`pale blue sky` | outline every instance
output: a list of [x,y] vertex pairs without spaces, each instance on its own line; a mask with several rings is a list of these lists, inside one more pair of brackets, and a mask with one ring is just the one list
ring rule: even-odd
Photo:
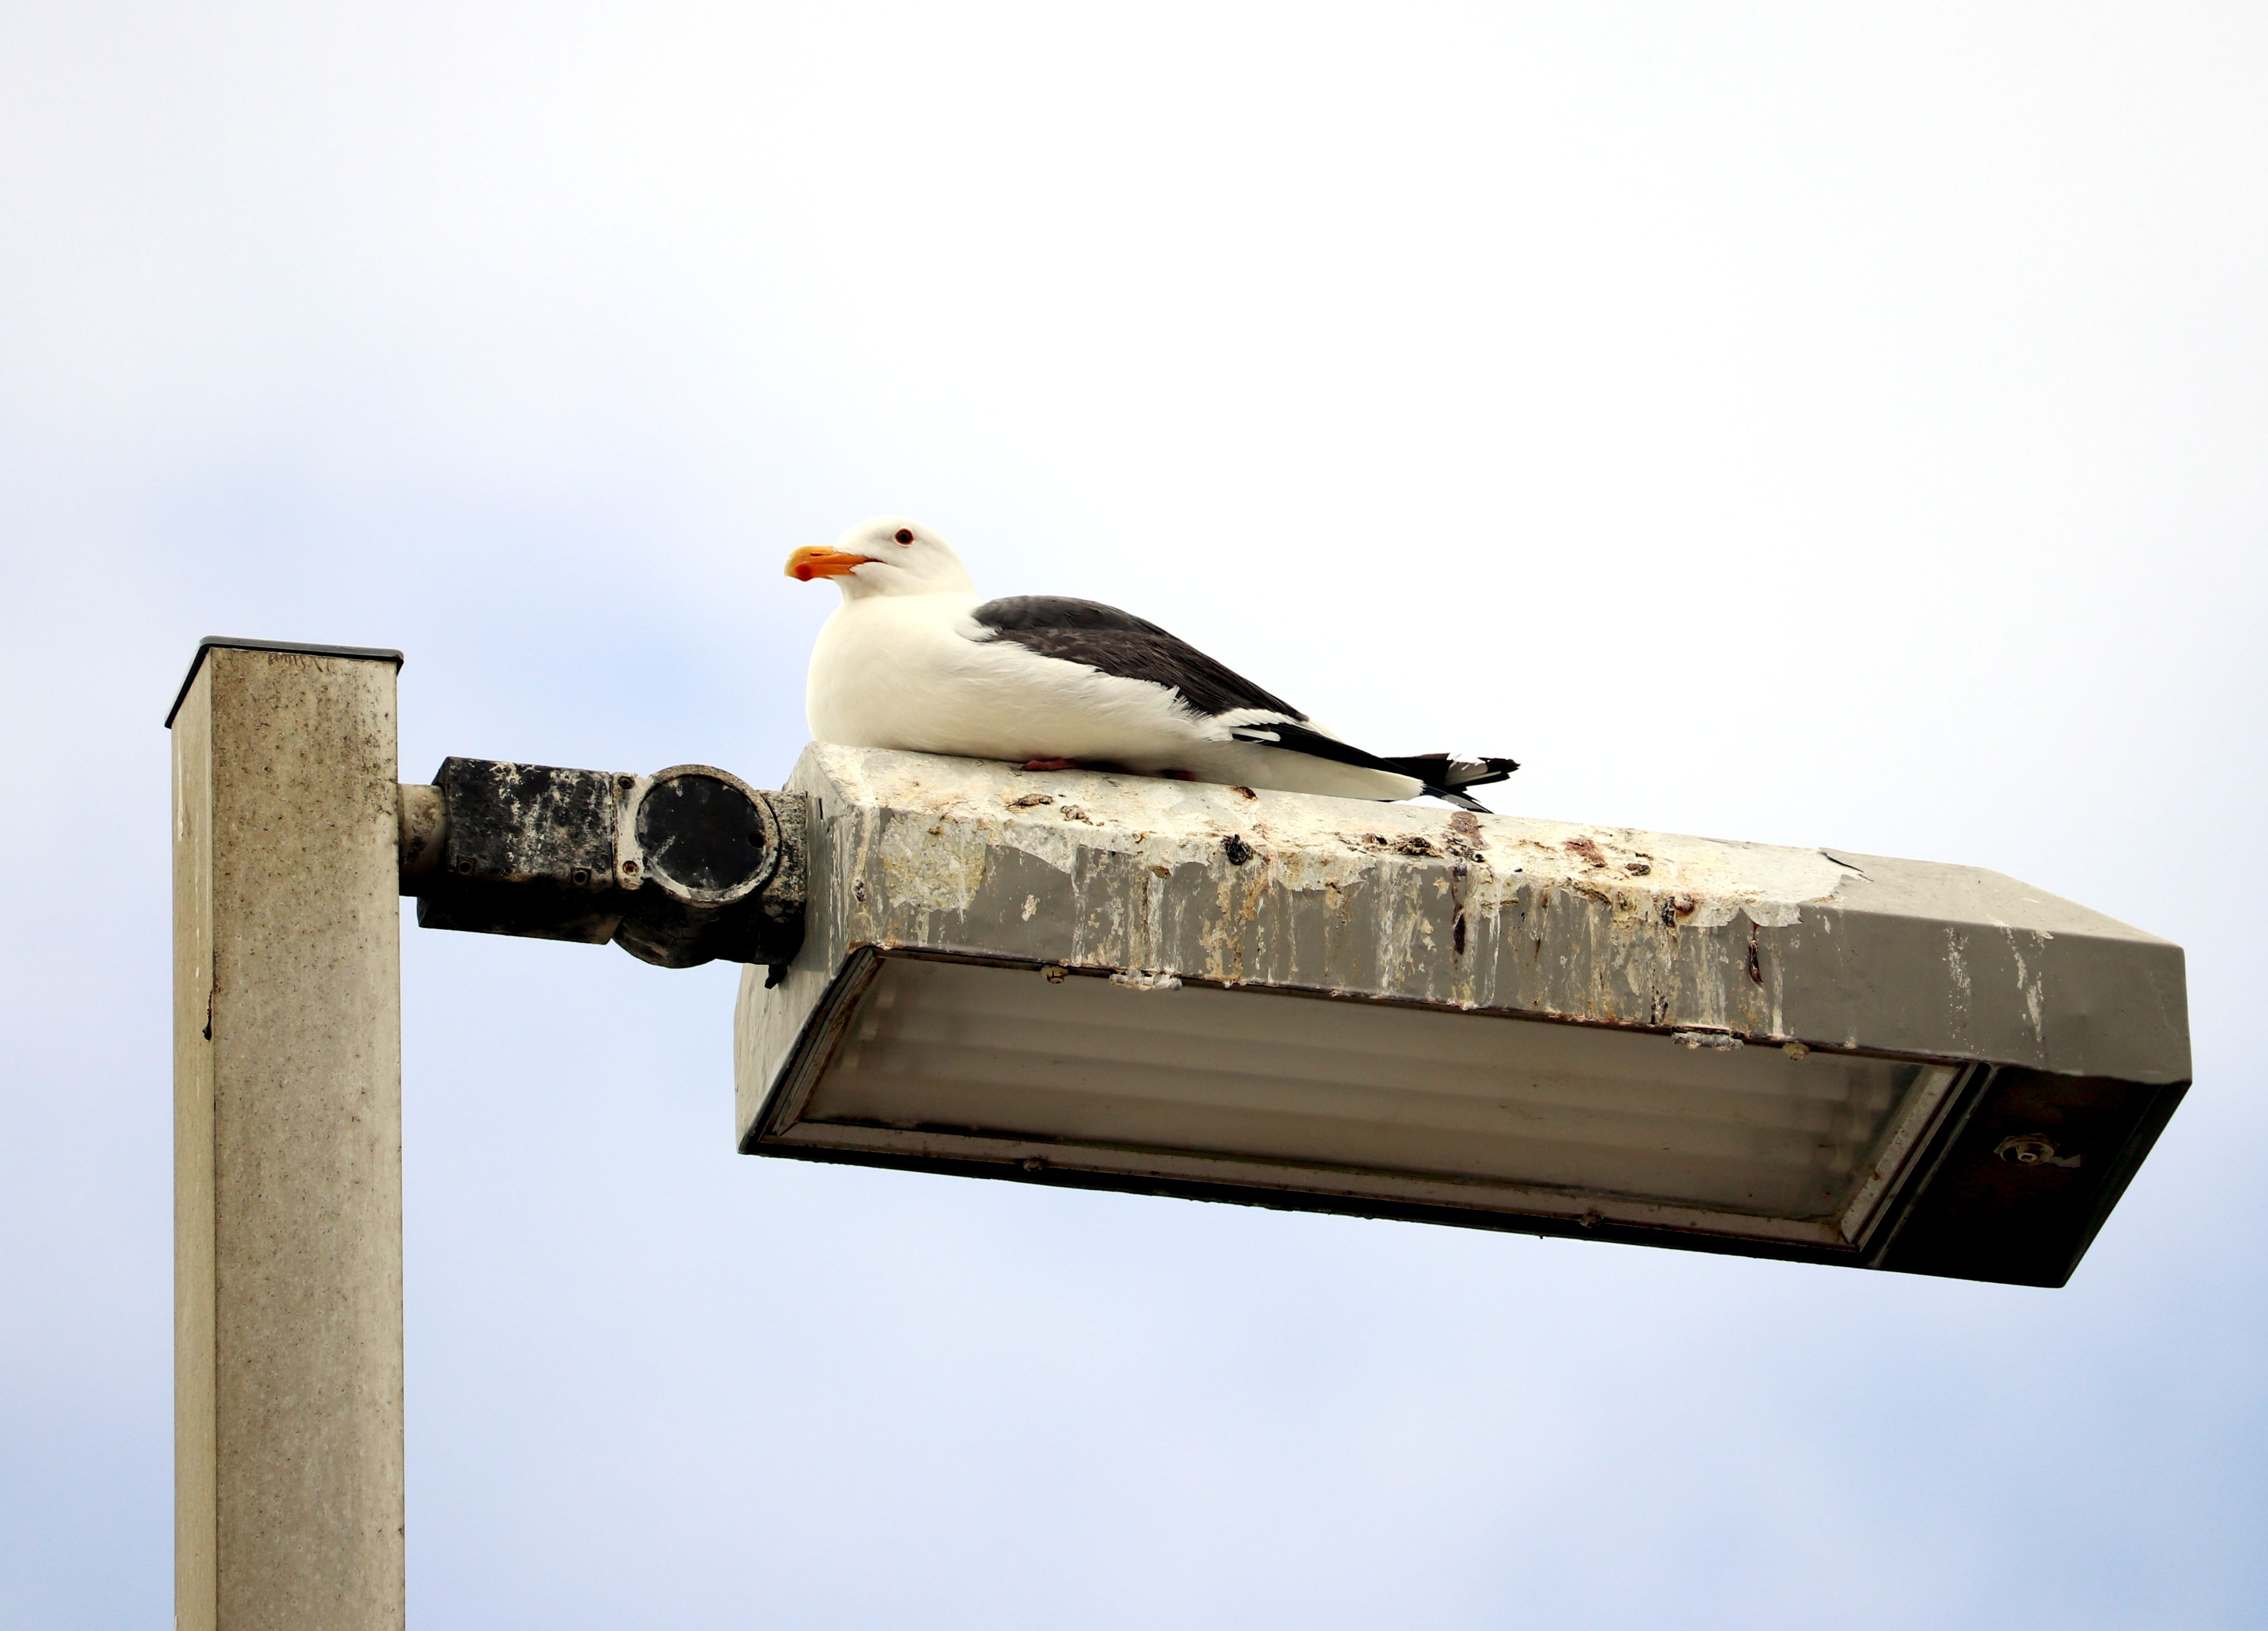
[[729,970],[655,971],[611,950],[405,932],[410,1599],[420,1631],[645,1627],[2253,1627],[2268,1620],[2262,956],[2248,901],[2262,820],[2268,469],[2268,11],[2256,5],[1179,7],[521,5],[16,5],[0,24],[0,698],[13,928],[0,954],[0,1623],[27,1628],[164,1625],[170,1613],[170,1198],[164,709],[205,632],[401,646],[404,775],[456,753],[635,770],[702,759],[776,783],[801,742],[801,663],[831,594],[779,577],[785,552],[884,509],[935,523],[991,591],[1091,594],[1165,623],[1362,742],[1517,754],[1504,809],[1996,867],[2187,946],[2199,1083],[2070,1288],[2047,1293],[754,1161],[732,1153]]

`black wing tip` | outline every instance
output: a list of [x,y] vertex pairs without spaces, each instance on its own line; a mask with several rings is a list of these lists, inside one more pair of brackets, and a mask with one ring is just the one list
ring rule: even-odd
[[1432,753],[1404,756],[1393,762],[1420,780],[1456,788],[1503,782],[1521,768],[1520,762],[1509,757]]
[[1476,814],[1495,814],[1489,808],[1455,787],[1428,786],[1422,790],[1425,794],[1436,798],[1462,810]]
[[1521,767],[1518,761],[1506,757],[1456,756],[1438,753],[1388,758],[1372,755],[1298,723],[1256,722],[1230,729],[1233,740],[1273,746],[1340,763],[1408,776],[1419,782],[1422,793],[1476,814],[1494,813],[1459,790],[1503,781]]

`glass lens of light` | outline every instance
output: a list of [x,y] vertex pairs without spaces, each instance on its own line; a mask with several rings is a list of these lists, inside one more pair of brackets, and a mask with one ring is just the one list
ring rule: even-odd
[[1955,1071],[1910,1060],[1762,1046],[1693,1047],[1657,1034],[1209,987],[1137,990],[1092,976],[1049,981],[1042,972],[893,956],[885,960],[799,1117],[800,1141],[824,1141],[826,1126],[924,1134],[926,1148],[958,1136],[1045,1141],[1072,1166],[1079,1149],[1157,1152],[1563,1192],[1684,1207],[1726,1217],[1803,1221],[1857,1239]]

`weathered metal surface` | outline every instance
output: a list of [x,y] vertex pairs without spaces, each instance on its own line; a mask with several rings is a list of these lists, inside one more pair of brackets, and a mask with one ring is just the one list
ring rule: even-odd
[[399,1631],[404,1614],[397,808],[394,653],[208,641],[170,720],[173,727],[175,1114],[176,1623],[185,1630],[316,1627]]
[[418,885],[420,926],[604,944],[621,924],[622,892],[616,888],[616,836],[621,815],[615,776],[609,772],[451,757],[444,761],[433,779],[446,813],[439,863]]
[[451,757],[443,763],[432,787],[401,789],[401,890],[418,896],[420,926],[618,945],[644,961],[667,967],[691,966],[718,959],[784,964],[799,944],[803,912],[802,801],[792,795],[762,792],[714,767],[682,764],[648,776]]
[[2170,943],[2005,876],[1978,869],[1559,823],[1082,772],[1026,773],[987,762],[820,746],[807,749],[789,786],[814,800],[812,895],[825,906],[789,980],[827,978],[851,946],[904,947],[1660,1030],[2001,1063],[2157,1083],[2189,1078],[2183,954]]
[[405,660],[402,652],[391,648],[374,648],[280,641],[250,638],[207,636],[200,641],[173,704],[164,720],[165,727],[171,729],[210,653],[216,651],[254,651],[291,653],[383,662],[399,670]]
[[762,792],[713,767],[686,764],[634,779],[620,821],[616,881],[630,895],[615,942],[650,963],[679,968],[718,958],[747,963],[785,964],[800,942],[805,905],[804,804],[796,795]]
[[438,873],[447,830],[447,801],[438,786],[401,784],[397,790],[398,877],[405,893],[416,893],[415,887]]
[[[739,1120],[745,1141],[831,990],[864,948],[1101,972],[1126,984],[1197,981],[1659,1031],[1694,1045],[1788,1044],[1981,1064],[1921,1165],[1934,1174],[1974,1157],[1955,1137],[1997,1093],[1995,1071],[2129,1083],[2147,1090],[2093,1127],[2095,1170],[2082,1184],[2095,1222],[2116,1198],[2125,1144],[2146,1145],[2190,1075],[2183,953],[2170,943],[1999,874],[1930,863],[1089,772],[1028,772],[988,762],[814,745],[788,784],[810,800],[811,934],[777,991],[744,978],[739,1018]],[[1918,1207],[1918,1190],[1897,1203],[1918,1235],[1957,1227]]]

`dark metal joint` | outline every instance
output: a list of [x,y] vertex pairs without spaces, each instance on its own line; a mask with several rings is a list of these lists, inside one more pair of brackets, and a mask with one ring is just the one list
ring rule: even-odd
[[431,786],[400,789],[401,891],[417,897],[420,926],[616,945],[651,964],[682,969],[717,959],[784,966],[802,941],[806,897],[804,797],[755,788],[729,772],[702,764],[678,765],[645,776],[453,757],[445,759]]

